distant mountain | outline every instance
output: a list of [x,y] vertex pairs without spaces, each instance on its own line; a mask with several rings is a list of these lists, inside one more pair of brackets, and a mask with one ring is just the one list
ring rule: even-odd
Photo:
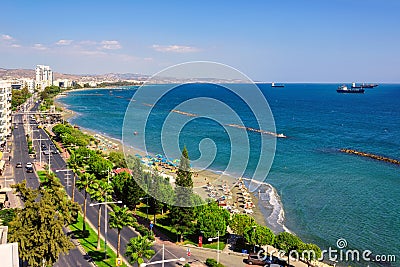
[[[118,73],[96,74],[68,74],[53,72],[53,80],[62,79],[67,79],[79,82],[89,82],[91,81],[102,82],[106,81],[111,82],[131,80],[146,81],[152,76],[134,73]],[[216,83],[236,83],[249,82],[247,81],[240,80],[218,79],[213,78],[193,79],[179,79],[172,77],[163,77],[159,76],[152,79],[149,83],[179,83],[190,82],[197,81],[195,82]],[[35,79],[35,70],[31,69],[10,69],[0,68],[0,79],[13,79],[28,78]]]
[[[53,76],[54,80],[61,79],[68,79],[78,81],[91,81],[95,80],[100,81],[110,81],[131,80],[146,80],[151,76],[146,75],[129,73],[125,73],[121,74],[117,73],[97,74],[68,74],[53,72]],[[0,68],[0,79],[11,79],[28,78],[35,79],[35,70],[31,69],[10,69]]]

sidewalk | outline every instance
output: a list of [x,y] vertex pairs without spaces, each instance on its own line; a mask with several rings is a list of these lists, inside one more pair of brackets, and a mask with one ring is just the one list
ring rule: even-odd
[[[0,184],[0,188],[7,190],[7,197],[8,201],[6,203],[5,207],[8,208],[22,208],[23,204],[19,197],[14,194],[12,188],[11,190],[11,185],[17,184],[14,175],[14,169],[13,164],[14,152],[12,144],[13,142],[13,138],[11,137],[8,141],[7,139],[8,146],[6,147],[10,148],[11,146],[11,151],[9,152],[7,151],[3,152],[3,160],[6,162],[5,167],[3,173],[0,178],[1,182]],[[11,156],[11,161],[9,161],[9,156]]]

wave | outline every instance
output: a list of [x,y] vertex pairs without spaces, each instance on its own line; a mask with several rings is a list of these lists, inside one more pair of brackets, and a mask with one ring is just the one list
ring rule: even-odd
[[258,195],[259,201],[258,205],[264,216],[268,227],[274,232],[277,233],[285,231],[286,232],[292,233],[285,225],[285,214],[283,204],[279,195],[277,191],[271,184],[247,178],[243,178],[248,187],[250,183],[254,183],[259,186],[252,191],[254,192],[258,188]]

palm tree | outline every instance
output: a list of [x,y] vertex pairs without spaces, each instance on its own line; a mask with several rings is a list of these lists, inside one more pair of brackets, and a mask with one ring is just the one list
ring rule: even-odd
[[155,250],[151,249],[152,243],[148,238],[148,236],[138,236],[134,238],[131,238],[128,244],[127,245],[125,256],[127,256],[130,263],[133,264],[138,263],[138,265],[142,264],[144,262],[144,258],[149,259],[155,254]]
[[[111,198],[112,190],[112,185],[107,182],[108,181],[101,180],[97,180],[91,184],[89,188],[89,193],[90,195],[92,200],[99,202],[103,202],[108,200]],[[98,229],[97,246],[97,250],[100,250],[100,227],[101,209],[102,205],[98,205],[99,209],[98,214]]]
[[84,205],[83,210],[84,214],[83,223],[83,227],[82,231],[85,235],[86,231],[86,223],[87,203],[87,198],[89,189],[91,185],[91,184],[95,182],[95,177],[93,174],[85,173],[84,173],[80,179],[76,181],[76,186],[78,189],[79,190],[84,190]]
[[128,226],[132,226],[136,219],[128,212],[128,208],[126,207],[122,208],[118,206],[115,206],[113,210],[115,211],[110,214],[110,218],[109,223],[111,228],[116,228],[118,232],[117,254],[117,257],[119,257],[120,247],[120,233],[123,227]]

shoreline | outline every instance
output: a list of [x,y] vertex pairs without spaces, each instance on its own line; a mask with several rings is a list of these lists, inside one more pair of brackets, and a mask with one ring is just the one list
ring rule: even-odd
[[[232,191],[232,199],[227,199],[232,205],[237,199],[237,205],[242,205],[239,200],[241,194],[235,185],[238,181],[238,179],[232,175],[221,173],[221,171],[211,170],[207,169],[201,170],[194,168],[192,177],[193,181],[193,191],[204,199],[209,198],[208,193],[205,189],[207,182],[212,183],[216,188],[221,188],[223,183],[227,183]],[[86,133],[95,137],[100,135],[100,138],[108,141],[109,142],[116,143],[118,147],[117,149],[110,149],[110,151],[117,151],[122,152],[126,155],[128,154],[133,156],[137,154],[143,157],[146,157],[146,152],[122,143],[122,140],[109,136],[106,134],[96,130],[90,129],[77,125],[83,133]],[[263,214],[263,208],[259,206],[263,203],[257,195],[257,192],[250,192],[252,202],[254,202],[253,213],[248,215],[253,217],[258,224],[268,226],[275,232],[279,232],[277,228],[267,222],[267,218],[268,214]],[[59,95],[54,98],[54,103],[57,107],[62,108],[62,117],[69,122],[79,114],[71,110],[64,104],[57,100],[66,96],[62,95]],[[273,186],[267,183],[262,183],[265,185],[273,188]],[[247,177],[242,179],[246,181],[250,181]],[[239,213],[243,213],[243,208],[241,208]],[[88,88],[90,90],[97,89],[99,88]],[[285,229],[283,223],[281,229]],[[166,175],[172,175],[168,173],[163,173]],[[87,90],[85,89],[75,89],[78,90]],[[271,206],[272,210],[275,207]]]
[[[235,186],[239,179],[242,179],[245,183],[251,181],[260,185],[257,189],[268,187],[271,191],[265,190],[262,194],[269,195],[268,201],[264,201],[260,196],[260,190],[257,197],[257,191],[250,192],[251,200],[254,202],[253,213],[248,215],[254,218],[257,224],[264,225],[268,227],[276,234],[280,232],[288,232],[295,235],[297,235],[287,228],[284,223],[285,221],[285,215],[283,205],[276,189],[271,184],[247,178],[236,178],[233,175],[225,174],[221,171],[207,169],[201,170],[194,169],[192,178],[193,180],[193,191],[199,194],[204,200],[204,197],[197,190],[204,190],[204,186],[206,186],[206,181],[211,181],[220,186],[228,181],[231,185],[232,193],[236,195],[240,194]],[[88,129],[79,125],[76,125],[80,127],[81,131],[93,136],[98,135],[104,139],[118,144],[118,148],[116,151],[124,152],[125,156],[128,150],[130,155],[138,154],[142,156],[146,156],[146,152],[122,143],[122,140],[109,136],[106,134],[92,129]],[[54,104],[62,108],[62,115],[68,122],[80,114],[71,110],[64,104],[58,101],[58,99],[66,96],[57,96],[54,100]],[[278,220],[272,222],[267,220],[274,215],[274,211],[277,211]],[[324,266],[329,267],[330,265],[323,262],[318,262],[317,266]],[[266,214],[265,210],[270,211],[270,214]],[[88,88],[90,90],[97,89],[99,88]],[[249,186],[247,183],[246,187],[248,190]],[[76,89],[80,91],[84,89]],[[240,213],[243,214],[242,210]]]

